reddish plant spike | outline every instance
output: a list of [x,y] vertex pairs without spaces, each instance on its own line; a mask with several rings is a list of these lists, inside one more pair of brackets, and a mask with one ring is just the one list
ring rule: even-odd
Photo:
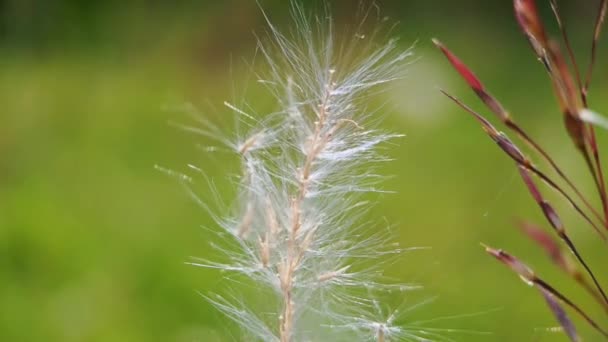
[[608,331],[603,329],[598,323],[594,320],[579,306],[548,283],[540,278],[535,278],[534,284],[536,287],[541,289],[552,295],[562,303],[568,306],[578,313],[581,317],[587,321],[587,323],[600,333],[606,338],[608,338]]
[[527,36],[542,47],[546,47],[547,37],[544,28],[537,11],[535,1],[531,0],[514,0],[513,2],[516,19],[524,32]]
[[[577,282],[608,312],[608,304],[605,300],[605,294],[601,286],[597,283],[594,275],[583,260],[579,259],[581,263],[589,273],[595,284],[589,283],[581,272],[574,264],[572,259],[562,249],[556,240],[553,239],[550,234],[541,229],[537,226],[528,222],[520,222],[519,226],[527,236],[537,243],[549,256],[556,265]],[[562,237],[566,242],[567,245],[571,245],[570,241],[564,233]],[[573,249],[572,252],[575,256],[580,257],[576,249]]]
[[[546,201],[543,198],[532,178],[529,170],[523,165],[518,165],[522,178],[527,186],[534,199],[538,203],[547,219],[551,225],[556,231],[558,235],[565,243],[592,279],[598,291],[601,295],[600,302],[605,301],[608,305],[608,298],[602,288],[594,274],[582,257],[575,246],[567,235],[562,222],[558,215],[551,205]],[[607,239],[597,227],[594,226],[595,229],[603,240]]]
[[[433,39],[434,44],[443,52],[451,63],[463,77],[481,100],[510,128],[516,132],[524,141],[533,146],[552,166],[558,173],[569,185],[583,201],[588,208],[597,216],[600,221],[605,221],[604,217],[602,217],[569,179],[559,168],[548,154],[536,143],[511,119],[509,114],[499,102],[487,92],[481,82],[465,64],[437,39]],[[519,163],[526,161],[521,158],[516,158],[512,152],[516,152],[513,143],[499,142],[498,131],[484,118],[457,99],[441,89],[441,92],[474,116],[477,120],[481,122],[486,132],[512,157]],[[567,126],[572,133],[571,134],[576,143],[579,150],[584,151],[585,143],[581,132],[584,128],[579,120],[572,115],[565,115],[567,122]],[[552,84],[557,96],[560,101],[560,107],[564,113],[570,113],[568,98],[564,95],[562,78],[559,73],[554,77],[552,77]]]
[[562,328],[571,341],[576,342],[581,341],[578,335],[574,325],[568,316],[566,312],[559,303],[553,295],[548,291],[541,287],[537,287],[543,296],[549,307],[553,313]]
[[524,233],[534,241],[541,247],[543,248],[553,261],[556,264],[570,275],[574,275],[576,271],[568,261],[567,257],[563,252],[558,243],[546,232],[535,225],[527,222],[521,222],[520,226]]
[[443,94],[455,103],[473,116],[478,122],[480,122],[484,130],[493,140],[497,141],[497,137],[500,133],[489,121],[469,107],[457,98],[448,93],[442,89],[440,90]]
[[[467,106],[455,97],[440,89],[441,92],[462,108],[468,112],[481,123],[485,132],[498,144],[500,148],[516,162],[518,166],[526,169],[538,176],[552,188],[560,193],[586,221],[590,224],[603,240],[606,240],[606,236],[601,232],[597,226],[589,217],[558,185],[532,165],[529,161],[504,133],[500,132],[490,123],[483,117]],[[539,203],[548,220],[557,228],[561,226],[561,222],[552,208],[547,204],[543,205]],[[537,187],[532,183],[534,187],[539,194]]]
[[459,74],[464,78],[467,83],[487,107],[500,118],[501,121],[506,122],[509,120],[509,114],[500,103],[499,101],[486,91],[485,87],[471,69],[466,66],[461,60],[438,40],[433,38],[433,43],[441,50]]
[[[562,52],[558,44],[549,39],[534,0],[513,0],[515,15],[520,26],[539,59],[543,62],[549,74],[552,86],[558,100],[565,125],[574,144],[583,155],[591,171],[601,196],[604,212],[604,216],[599,213],[554,163],[552,158],[530,138],[513,120],[498,100],[488,93],[480,79],[453,53],[439,41],[433,40],[455,69],[487,107],[500,118],[502,122],[543,156],[576,193],[602,224],[608,228],[608,197],[603,180],[597,144],[592,126],[581,120],[580,114],[582,109],[587,108],[587,92],[595,59],[596,46],[603,22],[608,11],[608,0],[600,0],[600,8],[595,24],[590,65],[584,85],[566,30],[565,24],[560,17],[557,0],[549,0],[554,12],[566,46],[568,55]],[[608,297],[595,276],[568,235],[563,223],[555,210],[544,198],[536,182],[536,177],[564,197],[583,218],[592,226],[602,239],[606,241],[606,236],[570,196],[556,183],[527,159],[513,142],[483,117],[455,98],[443,92],[477,119],[482,125],[485,131],[515,163],[528,190],[561,241],[554,238],[548,232],[530,224],[522,224],[522,228],[527,235],[551,257],[552,261],[588,291],[608,313]],[[573,310],[604,336],[608,338],[608,331],[599,326],[584,310],[550,284],[539,277],[526,265],[517,258],[502,250],[487,247],[485,251],[507,266],[528,284],[537,288],[541,293],[565,333],[571,341],[580,341],[577,331],[564,308]],[[569,61],[573,66],[575,74],[570,70]]]
[[475,91],[478,97],[485,103],[488,108],[500,118],[504,123],[511,119],[509,114],[499,102],[492,96],[484,90],[485,91]]
[[544,201],[540,192],[538,188],[534,182],[530,174],[530,173],[526,167],[522,165],[518,165],[518,168],[521,176],[530,193],[534,199],[539,205]]
[[562,222],[557,213],[553,208],[547,201],[544,201],[540,203],[543,212],[553,228],[555,228],[558,233],[563,234],[564,232],[564,227]]
[[458,99],[443,90],[439,90],[445,95],[457,104],[476,118],[481,123],[484,130],[497,144],[500,148],[520,166],[525,168],[530,167],[530,163],[518,147],[509,139],[507,135],[499,131],[488,121],[482,116],[463,103]]
[[432,39],[433,43],[441,50],[453,66],[460,74],[466,81],[473,90],[478,91],[483,91],[484,87],[477,77],[462,61],[449,50],[437,39]]
[[546,218],[554,229],[560,234],[564,234],[564,227],[562,222],[557,213],[551,205],[543,198],[530,173],[529,169],[525,166],[520,164],[518,166],[520,174],[530,193],[534,199],[541,208]]
[[579,110],[581,106],[579,103],[579,98],[577,89],[573,80],[567,63],[562,53],[558,44],[554,41],[550,41],[548,44],[548,50],[552,62],[554,66],[552,70],[552,76],[553,82],[559,82],[556,86],[560,91],[561,101],[565,102],[566,106],[569,110],[569,114],[578,116]]
[[600,8],[597,16],[595,25],[593,39],[591,49],[591,61],[590,61],[585,80],[585,84],[582,90],[585,104],[586,104],[586,98],[590,84],[594,66],[595,65],[597,45],[607,12],[608,12],[608,0],[603,0],[600,4]]
[[590,325],[604,336],[608,338],[608,331],[605,330],[582,309],[571,300],[542,279],[536,276],[533,270],[514,256],[500,249],[496,249],[486,246],[484,246],[487,253],[491,255],[507,266],[514,272],[524,281],[530,285],[535,287],[553,296],[557,300],[566,305],[578,313]]
[[[568,262],[566,258],[548,235],[544,237],[539,236],[537,231],[531,237],[541,244],[545,250],[547,250],[557,264],[563,267],[565,271],[571,275],[580,282],[597,298],[600,303],[608,309],[608,298],[593,272],[584,260],[573,243],[567,235],[564,227],[559,217],[551,205],[543,199],[528,170],[523,165],[519,165],[519,169],[523,179],[529,190],[532,195],[541,208],[545,216],[551,225],[556,231],[561,240],[567,245],[569,249],[584,268],[591,278],[597,290],[597,293],[587,284],[585,280],[581,278],[580,273]],[[599,232],[601,237],[604,239],[606,238]],[[558,252],[561,260],[556,259],[558,256]]]
[[[597,143],[595,137],[594,129],[590,124],[588,127],[590,132],[589,137],[589,144],[593,154],[597,171],[600,195],[604,209],[605,219],[608,219],[608,199],[606,191],[606,187],[602,168],[598,150]],[[608,229],[608,225],[606,228]]]
[[585,103],[586,102],[586,98],[583,92],[583,88],[580,70],[573,51],[567,31],[565,24],[561,17],[559,8],[556,0],[550,0],[551,6],[559,27],[562,34],[562,38],[566,48],[571,64],[574,69],[574,73],[576,77],[577,84],[581,97],[582,102]]
[[494,139],[500,148],[507,154],[515,161],[516,161],[518,165],[526,165],[528,162],[523,154],[519,149],[504,133],[500,132]]
[[530,283],[534,283],[536,279],[534,272],[529,267],[514,256],[500,249],[496,249],[486,246],[484,246],[487,253],[491,255],[504,264],[517,274],[524,280]]
[[[489,122],[483,117],[467,106],[455,97],[440,89],[441,92],[462,108],[468,112],[477,120],[481,123],[484,130],[499,146],[507,154],[520,166],[525,168],[537,175],[552,188],[559,192],[573,207],[595,230],[601,236],[603,240],[607,240],[605,236],[582,209],[553,181],[537,169],[529,162],[517,147],[504,133],[500,132]],[[552,208],[544,206],[543,209],[548,220],[554,224],[561,223]]]
[[603,222],[608,230],[608,204],[602,171],[598,151],[597,143],[595,139],[595,134],[592,126],[585,126],[585,123],[577,116],[566,114],[564,117],[564,124],[571,139],[581,155],[582,155],[595,183],[597,189],[601,197],[604,214]]
[[581,153],[586,154],[585,145],[585,127],[583,122],[577,117],[569,113],[565,113],[564,118],[564,124],[571,139],[576,147]]
[[[589,201],[575,185],[571,180],[560,168],[549,154],[535,141],[513,121],[509,121],[505,123],[509,128],[513,130],[527,143],[543,157],[576,194],[581,199],[585,205],[602,224],[608,229],[608,224],[606,224],[604,218],[593,206]],[[558,192],[562,192],[558,190]]]

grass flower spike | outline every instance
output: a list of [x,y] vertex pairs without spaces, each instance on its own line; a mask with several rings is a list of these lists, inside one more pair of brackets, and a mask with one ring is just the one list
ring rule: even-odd
[[[206,296],[218,308],[242,327],[247,339],[282,342],[319,340],[422,340],[420,329],[409,331],[396,325],[399,317],[397,310],[388,318],[375,315],[379,306],[376,296],[386,291],[406,291],[417,286],[382,283],[382,263],[406,250],[391,242],[388,229],[362,221],[370,203],[363,200],[360,194],[383,191],[378,184],[382,177],[374,173],[375,163],[389,160],[378,153],[378,146],[399,136],[374,128],[376,113],[370,109],[370,97],[402,77],[412,51],[401,50],[395,39],[379,42],[388,33],[380,28],[364,33],[365,22],[349,35],[346,43],[340,43],[330,16],[310,16],[297,2],[291,2],[292,24],[290,32],[283,34],[267,19],[270,39],[259,42],[258,50],[265,60],[267,72],[258,78],[276,100],[276,112],[262,116],[247,113],[251,108],[226,103],[227,108],[248,128],[246,134],[233,139],[219,138],[240,160],[242,166],[236,183],[237,195],[229,215],[221,216],[206,200],[196,197],[222,229],[218,235],[224,242],[211,244],[224,255],[226,261],[196,260],[195,265],[222,270],[231,279],[251,287],[251,296],[234,289],[234,295]],[[218,137],[217,129],[211,124],[192,130],[205,136]],[[362,11],[364,21],[376,16],[374,7]]]

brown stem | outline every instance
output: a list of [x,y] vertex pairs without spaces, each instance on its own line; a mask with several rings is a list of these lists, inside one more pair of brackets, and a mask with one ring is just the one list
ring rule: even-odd
[[597,177],[598,189],[602,203],[604,212],[605,219],[608,219],[608,201],[603,173],[601,162],[599,156],[597,143],[595,135],[595,129],[590,125],[588,125],[588,143],[595,162],[596,171]]
[[586,96],[584,91],[580,69],[576,60],[570,41],[565,24],[562,19],[559,10],[556,0],[551,0],[551,7],[556,18],[568,55],[576,76],[577,85],[581,95],[581,99],[585,104],[586,100]]
[[547,291],[574,310],[588,323],[605,337],[608,338],[608,332],[600,327],[590,316],[577,305],[546,282],[539,278],[535,278],[531,280],[538,286]]
[[603,300],[602,305],[605,309],[608,304],[608,297],[601,286],[599,282],[594,274],[591,269],[584,260],[571,240],[566,234],[565,232],[560,232],[559,235],[560,237],[568,247],[573,254],[586,271],[591,278],[595,286],[601,295]]
[[591,49],[591,58],[589,66],[586,75],[585,79],[585,83],[582,90],[584,101],[585,108],[587,105],[587,97],[590,84],[596,59],[597,51],[597,42],[599,38],[605,17],[608,10],[608,0],[601,0],[600,7],[596,19]]
[[312,238],[310,234],[314,234],[314,229],[303,239],[299,239],[299,233],[302,226],[301,217],[302,204],[309,189],[310,179],[313,165],[318,156],[326,145],[333,131],[332,129],[327,130],[326,126],[328,113],[327,109],[330,98],[332,81],[330,77],[329,84],[325,95],[320,105],[317,114],[317,119],[314,132],[309,139],[306,149],[306,158],[297,176],[299,184],[297,194],[293,199],[291,204],[292,212],[292,222],[289,230],[288,243],[288,252],[286,258],[281,264],[280,279],[284,307],[280,320],[280,342],[288,342],[292,341],[294,318],[294,313],[297,305],[293,300],[293,296],[294,284],[293,283],[294,275]]
[[608,229],[608,223],[598,211],[593,207],[589,201],[562,170],[548,153],[517,124],[513,120],[508,120],[504,123],[517,134],[525,142],[540,154],[551,166],[556,172],[568,185],[575,193],[577,196],[584,204],[602,224],[604,226]]
[[526,168],[532,172],[552,188],[554,189],[564,197],[575,210],[578,213],[589,223],[605,242],[607,240],[606,236],[580,207],[567,195],[563,189],[562,189],[552,180],[537,168],[530,164],[528,165],[522,165]]

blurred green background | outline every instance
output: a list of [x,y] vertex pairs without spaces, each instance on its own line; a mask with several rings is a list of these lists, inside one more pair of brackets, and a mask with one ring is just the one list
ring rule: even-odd
[[[0,0],[0,341],[222,341],[234,338],[224,318],[198,294],[224,291],[223,274],[183,264],[192,256],[207,256],[212,235],[199,227],[211,222],[175,181],[153,168],[155,164],[182,171],[189,162],[199,165],[222,186],[229,163],[223,163],[224,156],[204,154],[196,145],[209,143],[166,124],[184,118],[173,107],[190,101],[208,116],[231,116],[220,104],[241,96],[258,99],[260,111],[273,107],[268,93],[239,92],[252,74],[244,61],[254,60],[255,32],[264,35],[265,25],[259,7],[251,0],[203,1],[150,1]],[[386,268],[386,274],[401,281],[422,283],[426,289],[395,300],[413,304],[436,295],[436,300],[409,314],[410,321],[435,320],[425,326],[486,332],[492,335],[445,333],[456,341],[562,341],[564,336],[547,330],[557,325],[540,296],[482,251],[480,242],[508,249],[590,309],[600,321],[607,321],[582,293],[548,261],[544,254],[514,228],[514,218],[523,217],[545,223],[520,181],[512,164],[471,119],[437,92],[440,85],[479,109],[483,108],[429,41],[437,36],[468,63],[529,131],[537,137],[578,182],[596,198],[584,165],[567,138],[544,71],[534,59],[513,18],[510,1],[378,0],[383,15],[400,22],[393,34],[401,37],[404,49],[417,40],[417,62],[410,66],[408,77],[384,95],[388,101],[386,126],[406,136],[389,153],[397,160],[384,166],[382,172],[393,176],[385,186],[397,192],[379,197],[370,215],[395,224],[396,238],[405,246],[427,246],[431,249],[408,254]],[[561,210],[572,234],[604,283],[608,283],[606,251],[591,230],[558,199],[545,192]],[[574,45],[582,61],[586,61],[597,1],[561,1]],[[591,94],[592,108],[608,114],[608,65],[599,63]],[[260,3],[281,29],[289,28],[288,2],[267,0]],[[329,1],[337,23],[353,23],[356,1]],[[601,340],[575,318],[588,341]],[[548,4],[540,0],[543,15],[554,29]],[[607,60],[606,36],[600,48],[600,62]],[[600,139],[608,149],[604,131]]]

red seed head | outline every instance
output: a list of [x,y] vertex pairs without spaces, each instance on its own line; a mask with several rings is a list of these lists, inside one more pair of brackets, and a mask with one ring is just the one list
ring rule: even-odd
[[485,248],[487,253],[495,257],[495,258],[503,263],[520,276],[524,281],[532,283],[536,278],[534,272],[526,265],[510,254],[500,249],[496,249],[486,246]]
[[575,272],[572,268],[567,256],[563,252],[559,244],[554,240],[550,234],[533,224],[526,222],[521,222],[520,226],[524,233],[539,245],[551,258],[555,264],[556,264],[569,274],[573,274]]
[[480,81],[474,73],[455,55],[448,49],[437,39],[432,39],[433,43],[441,50],[453,66],[458,72],[466,81],[473,90],[478,91],[483,91],[484,87]]
[[545,48],[547,41],[547,36],[539,16],[536,5],[534,0],[514,0],[513,2],[516,19],[527,37],[540,46]]
[[469,68],[453,53],[439,41],[437,39],[433,39],[433,43],[441,50],[458,73],[462,76],[469,86],[491,111],[494,113],[504,122],[509,121],[509,114],[499,102],[489,93],[487,91],[479,79],[470,68]]

